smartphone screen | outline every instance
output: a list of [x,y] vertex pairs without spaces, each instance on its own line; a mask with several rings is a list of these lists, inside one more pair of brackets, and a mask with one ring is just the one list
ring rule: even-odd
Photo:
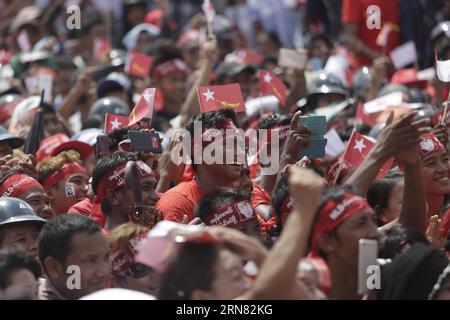
[[139,151],[155,153],[162,153],[162,147],[160,138],[158,133],[152,132],[145,132],[130,130],[129,135],[131,142],[131,151]]

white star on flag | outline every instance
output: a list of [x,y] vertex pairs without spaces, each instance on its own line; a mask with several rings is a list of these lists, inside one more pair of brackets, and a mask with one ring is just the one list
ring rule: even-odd
[[144,92],[143,95],[144,98],[147,103],[147,104],[151,104],[151,99],[153,95],[152,94],[148,92]]
[[212,99],[214,100],[215,99],[214,96],[214,92],[212,91],[208,88],[206,89],[208,90],[204,93],[202,94],[206,97],[206,101],[210,101],[208,100]]
[[272,79],[272,78],[269,73],[266,73],[264,76],[264,81],[268,83],[270,83]]
[[111,121],[111,125],[113,130],[116,129],[117,129],[121,128],[121,122],[118,121],[118,118],[115,118],[114,121]]
[[358,149],[359,152],[362,153],[362,149],[366,148],[368,146],[364,145],[364,140],[362,139],[359,140],[356,140],[356,141],[355,145],[353,149]]

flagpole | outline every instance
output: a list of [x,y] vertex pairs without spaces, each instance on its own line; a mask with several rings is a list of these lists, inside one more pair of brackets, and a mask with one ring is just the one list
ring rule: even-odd
[[446,103],[445,101],[445,106],[441,121],[441,124],[445,124],[446,113],[447,113],[449,103],[450,99],[450,91],[449,93]]
[[[336,173],[336,175],[333,181],[333,185],[336,185],[338,179],[341,172],[343,168],[344,155],[345,155],[348,149],[349,143],[347,142],[346,148],[345,148],[344,152],[340,158],[338,163],[338,167]],[[352,141],[351,140],[351,139],[355,131],[356,131],[354,126],[350,137],[348,141]]]

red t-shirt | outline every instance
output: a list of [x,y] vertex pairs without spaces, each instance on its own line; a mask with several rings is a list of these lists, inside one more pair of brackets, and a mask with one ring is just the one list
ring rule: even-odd
[[192,178],[192,180],[180,183],[163,194],[158,202],[156,207],[164,215],[164,220],[168,220],[178,222],[182,222],[183,217],[186,213],[190,222],[195,216],[194,210],[196,205],[203,195],[196,180]]
[[[271,206],[271,194],[264,190],[257,184],[253,182],[253,189],[251,197],[251,201],[252,207],[256,210],[257,205],[266,205]],[[276,219],[273,217],[269,218],[267,221],[257,213],[256,213],[260,226],[261,231],[267,231],[273,228],[276,223]]]
[[[389,22],[399,26],[398,0],[392,0],[388,1],[384,0],[343,0],[342,9],[342,19],[343,23],[356,23],[358,26],[358,38],[368,47],[381,53],[383,49],[375,43],[381,29],[369,29],[367,25],[367,8],[372,5],[377,5],[380,9],[380,27],[382,28],[384,23]],[[389,35],[386,50],[386,56],[399,45],[400,37],[399,31],[391,31]],[[371,64],[371,60],[365,56],[359,55],[354,57],[354,60],[358,67]]]

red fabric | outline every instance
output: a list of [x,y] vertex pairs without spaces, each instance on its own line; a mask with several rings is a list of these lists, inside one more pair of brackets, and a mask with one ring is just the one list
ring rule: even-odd
[[109,133],[116,129],[119,129],[128,126],[128,121],[129,121],[128,117],[106,113],[105,118],[105,122],[104,129],[105,133]]
[[170,75],[172,75],[179,74],[184,75],[188,72],[188,68],[186,64],[183,60],[177,59],[173,59],[158,65],[154,68],[153,77],[154,81],[158,81]]
[[251,203],[253,207],[254,208],[258,207],[257,206],[262,204],[267,205],[271,205],[272,198],[270,193],[262,189],[263,188],[256,183],[253,183],[253,189],[251,197]]
[[270,217],[267,221],[262,217],[258,213],[255,208],[260,205],[266,205],[271,206],[272,199],[270,193],[264,190],[257,184],[253,182],[253,189],[251,197],[251,203],[253,208],[255,209],[256,215],[260,225],[260,228],[262,232],[270,230],[276,226],[277,222],[275,216]]
[[[366,46],[378,52],[382,53],[382,47],[377,45],[376,41],[381,29],[369,29],[367,26],[367,8],[372,5],[377,5],[380,9],[380,13],[381,27],[388,22],[398,26],[399,22],[398,1],[394,0],[389,1],[383,0],[343,0],[342,7],[342,21],[344,24],[349,23],[356,23],[358,26],[357,30],[358,30],[357,36]],[[398,31],[390,31],[386,47],[386,55],[387,55],[400,44],[400,35]],[[354,57],[355,59],[356,67],[360,67],[364,65],[371,65],[371,59],[361,55],[358,55]]]
[[198,95],[202,112],[206,112],[228,108],[232,108],[237,112],[245,111],[245,106],[244,101],[240,87],[238,83],[222,85],[213,86],[201,87],[197,89],[198,91]]
[[[112,170],[103,176],[97,187],[94,191],[100,201],[104,200],[106,197],[106,193],[108,190],[112,190],[122,186],[125,184],[125,176],[126,162],[120,166]],[[135,162],[138,169],[138,173],[140,178],[150,177],[152,176],[156,178],[155,172],[147,165],[142,161],[139,160]]]
[[79,173],[88,174],[85,168],[80,165],[79,164],[74,162],[75,163],[67,163],[62,166],[59,170],[52,173],[46,178],[42,185],[45,187],[51,187],[62,181],[66,180],[68,177],[74,174]]
[[132,50],[129,54],[128,61],[125,68],[125,72],[138,77],[145,79],[149,76],[153,58],[152,56],[148,56]]
[[317,256],[320,249],[317,240],[321,234],[328,234],[334,230],[342,223],[352,216],[366,210],[372,210],[365,199],[356,195],[346,192],[342,198],[338,200],[329,200],[321,207],[317,221],[314,226],[311,239],[312,253]]
[[90,199],[88,198],[87,198],[83,200],[73,205],[73,206],[69,208],[68,213],[71,214],[79,214],[89,216],[91,216],[93,205]]
[[136,255],[146,239],[147,233],[145,232],[135,236],[128,240],[128,245],[124,248],[117,245],[112,248],[111,258],[112,270],[115,275],[119,274],[129,269],[133,265]]
[[[349,168],[356,168],[361,165],[361,164],[375,145],[375,143],[367,137],[355,131],[353,131],[343,156],[343,159]],[[384,165],[380,170],[376,178],[381,178],[385,176],[391,168],[395,158],[390,158]]]
[[188,216],[190,222],[195,216],[194,208],[203,195],[196,180],[193,179],[186,182],[182,182],[173,188],[164,193],[158,202],[156,208],[164,215],[164,220],[168,220],[178,222],[182,221],[184,215]]
[[163,13],[162,9],[158,8],[147,13],[144,20],[146,24],[147,23],[153,25],[159,28],[161,28]]
[[271,95],[275,95],[284,107],[286,100],[286,95],[287,89],[284,83],[275,75],[271,72],[266,70],[259,70],[259,85],[260,93],[264,95],[267,94]]
[[441,226],[441,234],[446,240],[450,232],[450,209],[446,211],[442,219]]
[[401,69],[395,72],[392,76],[390,82],[394,84],[400,84],[413,86],[417,85],[421,87],[422,89],[426,89],[428,85],[428,81],[424,80],[420,80],[417,76],[417,70],[414,68],[409,68],[407,69]]
[[210,214],[203,220],[206,225],[218,225],[231,228],[246,224],[250,220],[256,219],[255,213],[252,206],[249,201],[245,200],[232,203],[222,208],[220,208],[214,212]]
[[129,117],[128,125],[130,126],[138,122],[144,118],[152,119],[153,115],[154,104],[156,93],[156,88],[149,88],[144,91],[139,100],[133,109]]
[[444,152],[445,150],[444,146],[442,144],[433,133],[429,133],[421,136],[420,147],[420,158],[421,160],[425,158],[433,153],[438,152]]
[[23,174],[15,174],[6,179],[0,187],[0,193],[2,197],[19,197],[26,191],[33,187],[42,187],[40,183],[31,177],[27,175]]
[[104,228],[106,220],[106,218],[101,208],[101,201],[97,198],[99,197],[95,196],[92,205],[91,218],[95,221],[103,228]]
[[193,165],[190,164],[186,165],[183,175],[181,179],[181,182],[186,182],[192,180],[195,176],[196,173],[195,172]]

